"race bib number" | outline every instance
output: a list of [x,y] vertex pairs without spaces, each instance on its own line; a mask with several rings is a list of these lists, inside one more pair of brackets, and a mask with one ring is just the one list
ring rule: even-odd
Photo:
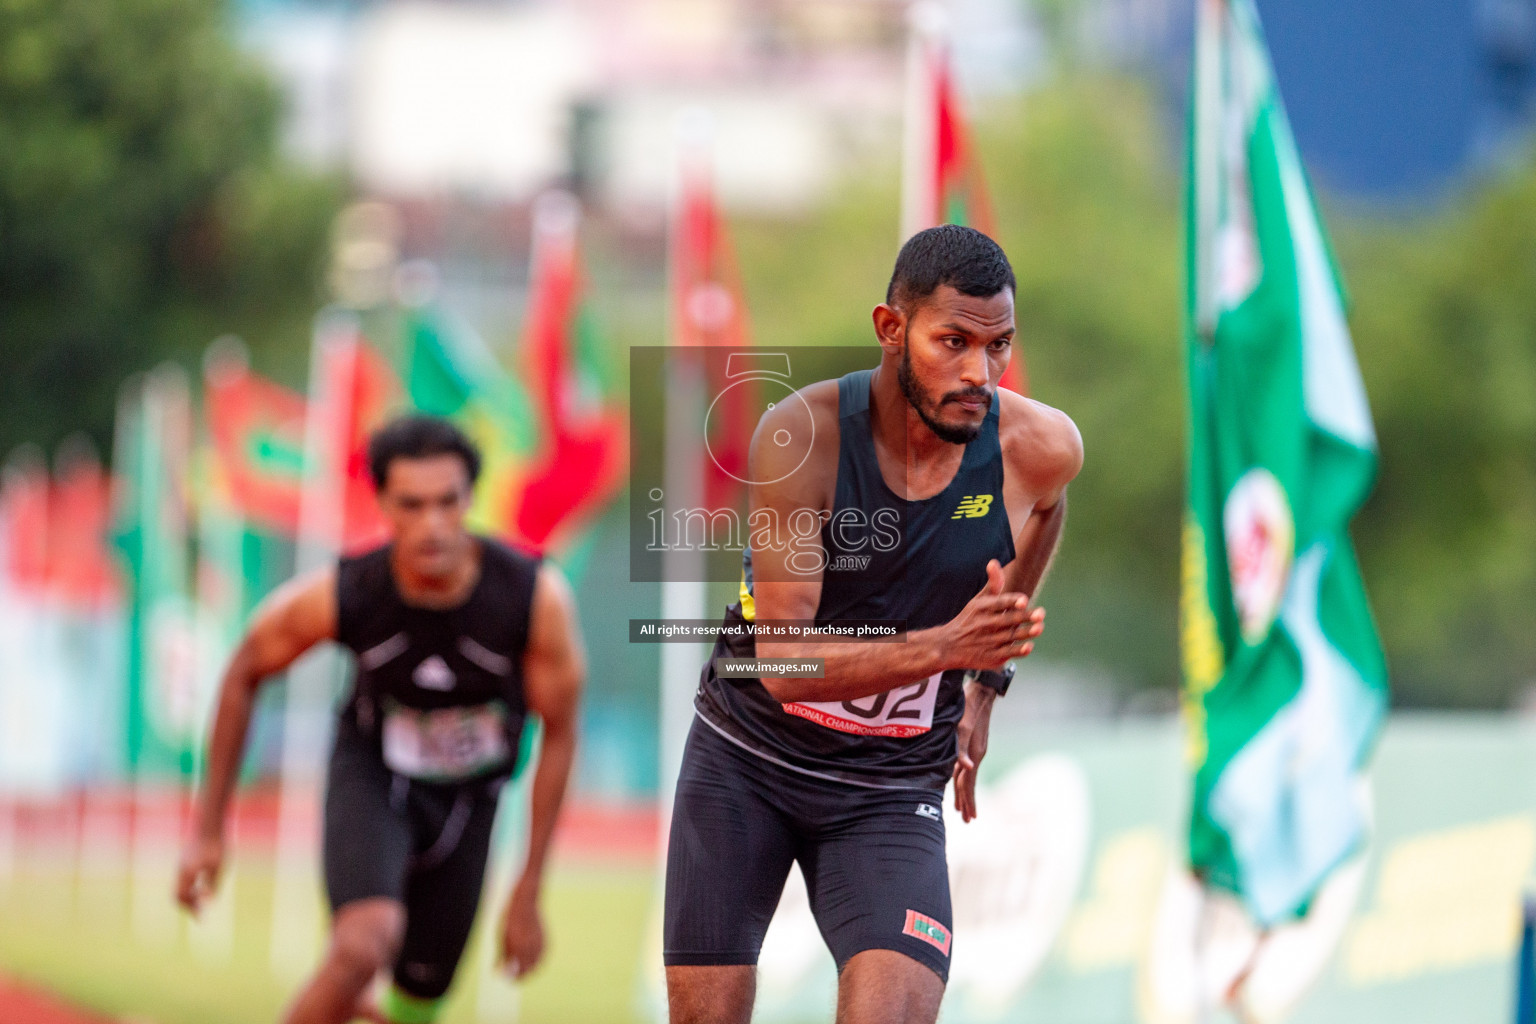
[[475,776],[509,761],[511,756],[504,708],[499,702],[472,707],[459,707],[425,711],[395,706],[386,711],[383,729],[383,754],[386,765],[400,775],[425,781],[452,781]]
[[925,679],[857,700],[834,702],[796,702],[783,705],[786,712],[805,718],[825,727],[857,735],[908,738],[927,732],[932,726],[941,673],[936,673]]

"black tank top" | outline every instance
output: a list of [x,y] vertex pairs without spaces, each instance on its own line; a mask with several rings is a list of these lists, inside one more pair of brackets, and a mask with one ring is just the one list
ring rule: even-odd
[[515,763],[526,713],[523,685],[523,662],[539,560],[484,537],[476,537],[482,551],[479,577],[465,603],[441,611],[405,604],[392,573],[388,546],[339,562],[337,578],[337,640],[356,655],[356,679],[341,714],[375,747],[388,767],[398,774],[427,782],[452,783],[508,774]]
[[[842,620],[877,619],[904,621],[909,631],[949,622],[986,583],[986,563],[994,557],[1006,566],[1015,553],[1002,493],[1004,473],[998,434],[998,400],[995,396],[979,434],[968,443],[959,469],[945,490],[925,500],[905,501],[886,485],[876,457],[869,411],[871,369],[839,379],[839,463],[833,510],[820,533],[827,559],[816,616],[819,626]],[[715,657],[752,657],[755,642],[728,628],[718,635],[713,656],[704,668],[695,706],[707,725],[756,754],[799,771],[868,787],[943,790],[956,757],[955,728],[963,714],[962,670],[953,670],[856,701],[779,704],[758,679],[720,678],[714,671]],[[726,626],[753,619],[751,548],[744,552],[742,600],[725,611]]]

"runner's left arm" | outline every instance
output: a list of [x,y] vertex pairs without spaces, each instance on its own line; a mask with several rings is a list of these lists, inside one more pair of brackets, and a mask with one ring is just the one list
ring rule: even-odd
[[[953,770],[956,808],[966,823],[977,817],[975,791],[977,770],[988,749],[991,711],[1000,692],[994,686],[969,678],[965,685],[965,709],[957,730],[957,759]],[[1016,558],[1004,569],[1005,587],[1010,591],[1036,595],[1057,549],[1065,520],[1066,496],[1064,490],[1051,507],[1033,512],[1016,539]],[[1035,622],[1043,622],[1044,608],[1034,608]]]
[[531,790],[531,809],[527,861],[509,899],[503,926],[501,960],[511,976],[521,978],[536,966],[544,950],[544,933],[538,907],[546,859],[575,758],[580,694],[585,675],[585,657],[577,624],[574,600],[568,583],[558,569],[546,562],[541,568],[535,588],[524,668],[525,695],[529,709],[540,718],[543,726],[542,744]]
[[[1069,417],[1033,402],[1026,413],[1021,395],[1004,400],[1024,415],[1012,422],[1028,424],[1027,429],[1005,431],[1002,438],[1007,476],[1004,480],[1010,507],[1022,499],[1030,504],[1030,513],[1015,536],[1015,557],[1003,570],[1006,590],[1031,595],[1032,615],[1043,621],[1044,609],[1038,607],[1038,593],[1058,548],[1067,513],[1066,487],[1083,466],[1082,439]],[[999,691],[984,683],[972,681],[965,686],[965,711],[957,730],[957,759],[954,771],[956,808],[967,822],[976,817],[975,788],[977,770],[988,748],[991,710]]]

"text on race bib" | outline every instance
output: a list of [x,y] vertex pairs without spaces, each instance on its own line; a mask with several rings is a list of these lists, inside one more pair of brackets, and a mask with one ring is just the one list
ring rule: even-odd
[[511,756],[505,707],[499,701],[472,707],[459,707],[422,711],[397,705],[386,710],[383,729],[383,754],[386,765],[401,776],[428,781],[450,781],[472,777],[508,762]]
[[802,717],[828,728],[857,735],[908,738],[927,732],[932,726],[941,673],[936,673],[930,677],[874,695],[849,701],[796,702],[783,705],[785,712]]

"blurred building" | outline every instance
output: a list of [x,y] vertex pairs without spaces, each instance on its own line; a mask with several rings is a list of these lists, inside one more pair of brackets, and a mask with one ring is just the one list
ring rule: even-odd
[[[1314,175],[1328,190],[1350,196],[1407,203],[1433,196],[1466,173],[1484,171],[1523,149],[1530,128],[1536,84],[1536,0],[1257,0],[1296,137]],[[1149,68],[1164,81],[1181,114],[1187,88],[1193,7],[1191,0],[1086,0],[1080,5],[1079,42],[1092,57]]]
[[[527,267],[528,202],[550,185],[573,189],[587,202],[610,273],[604,293],[622,306],[654,304],[661,283],[665,213],[672,184],[677,122],[684,111],[702,110],[714,138],[716,187],[723,204],[736,212],[782,214],[811,209],[855,168],[898,167],[908,0],[236,0],[243,40],[273,69],[288,98],[287,149],[305,163],[340,171],[368,195],[388,200],[403,212],[405,254],[437,261],[445,296],[489,337],[515,337]],[[1014,91],[1041,65],[1042,48],[1017,0],[949,0],[963,85],[974,92]]]
[[290,96],[289,144],[294,153],[311,162],[345,168],[368,191],[406,200],[453,196],[489,202],[522,202],[554,181],[572,184],[610,206],[658,208],[668,193],[674,119],[682,106],[701,106],[710,111],[718,140],[720,187],[725,200],[738,208],[799,209],[822,195],[838,168],[895,128],[901,93],[903,5],[893,0],[786,0],[754,4],[735,0],[556,0],[492,3],[414,1],[309,3],[250,0],[243,7],[246,39],[276,69]]
[[[495,203],[521,202],[553,180],[573,184],[607,206],[640,215],[660,208],[666,196],[672,123],[680,106],[709,108],[717,131],[721,196],[733,208],[781,213],[813,205],[844,170],[893,145],[898,123],[906,0],[238,0],[244,35],[277,71],[290,97],[289,146],[307,161],[347,169],[365,189],[401,199],[452,196]],[[1330,189],[1352,195],[1410,201],[1501,158],[1524,139],[1536,90],[1536,0],[1259,1],[1296,134],[1315,174]],[[1051,36],[1086,60],[1148,70],[1163,81],[1178,113],[1186,90],[1193,4],[1188,0],[950,0],[959,70],[970,92],[1013,91],[1041,77]]]

